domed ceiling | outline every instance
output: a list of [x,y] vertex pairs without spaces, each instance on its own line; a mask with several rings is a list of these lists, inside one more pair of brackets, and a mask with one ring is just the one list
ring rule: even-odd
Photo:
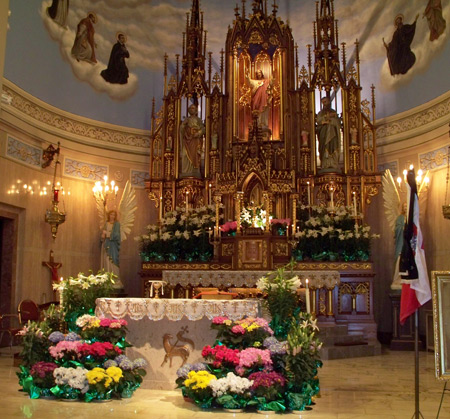
[[[164,53],[168,54],[167,70],[169,76],[175,73],[175,54],[182,54],[182,43],[187,14],[193,0],[11,0],[10,4],[11,14],[8,32],[4,76],[30,94],[62,110],[96,120],[138,129],[150,129],[151,99],[155,98],[158,109],[163,92]],[[448,63],[450,56],[449,32],[450,2],[438,0],[379,1],[367,0],[335,0],[335,14],[339,20],[339,40],[346,43],[347,57],[353,57],[355,39],[359,40],[363,97],[369,97],[372,83],[376,88],[377,118],[393,115],[424,103],[449,90]],[[284,0],[276,2],[277,15],[291,26],[294,38],[298,45],[299,64],[307,66],[307,44],[313,44],[313,21],[315,17],[315,0]],[[203,11],[204,27],[207,31],[207,51],[212,51],[212,72],[220,70],[220,50],[224,47],[227,29],[236,14],[234,1],[204,0],[199,3]],[[251,1],[247,1],[245,13],[251,13]],[[239,13],[243,13],[241,1],[239,1]]]

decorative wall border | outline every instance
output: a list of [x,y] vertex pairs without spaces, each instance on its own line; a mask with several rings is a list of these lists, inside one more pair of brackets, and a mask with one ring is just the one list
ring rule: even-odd
[[430,170],[439,169],[447,166],[448,162],[448,156],[450,144],[441,148],[419,155],[420,168],[424,170]]
[[130,176],[130,181],[132,186],[138,188],[144,188],[145,186],[145,182],[149,180],[150,176],[148,171],[137,170],[131,169]]
[[81,161],[70,158],[64,158],[64,166],[63,175],[69,177],[94,182],[99,181],[103,181],[104,177],[108,175],[108,166],[104,166]]
[[376,131],[377,145],[383,145],[401,139],[405,139],[416,136],[422,133],[427,132],[439,126],[448,124],[448,120],[450,115],[450,90],[437,98],[424,104],[402,113],[376,121]]
[[398,161],[396,160],[394,161],[386,162],[382,164],[378,164],[378,169],[380,172],[384,172],[387,169],[389,169],[391,173],[394,178],[398,176]]
[[127,128],[76,116],[70,113],[61,110],[42,101],[22,90],[8,80],[3,79],[3,92],[13,98],[11,104],[2,108],[7,112],[11,113],[33,125],[60,136],[62,131],[66,136],[72,140],[90,144],[98,147],[98,141],[121,146],[127,146],[127,152],[141,152],[141,150],[130,150],[129,146],[149,150],[150,140],[149,131]]
[[36,168],[41,169],[42,149],[30,145],[26,143],[16,139],[8,135],[7,138],[5,155],[9,158],[30,166],[36,169]]

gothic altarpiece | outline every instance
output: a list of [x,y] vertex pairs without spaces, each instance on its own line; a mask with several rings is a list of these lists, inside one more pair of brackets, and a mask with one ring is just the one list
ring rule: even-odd
[[[253,1],[248,14],[245,1],[234,9],[234,20],[228,30],[225,47],[220,56],[220,71],[212,73],[212,53],[207,52],[207,36],[198,0],[193,0],[182,41],[182,54],[175,57],[175,74],[168,75],[168,55],[164,57],[164,94],[162,108],[157,112],[153,101],[150,162],[150,180],[147,184],[149,197],[157,206],[161,203],[163,213],[188,205],[195,207],[213,203],[222,204],[223,220],[236,220],[239,228],[241,210],[245,207],[259,205],[276,218],[292,219],[291,234],[296,231],[296,209],[298,205],[357,205],[359,212],[364,213],[371,200],[378,192],[381,177],[377,171],[374,119],[375,115],[374,87],[371,93],[371,101],[361,99],[360,68],[358,42],[355,43],[354,64],[347,62],[345,43],[339,44],[338,27],[334,12],[333,0],[316,1],[316,16],[313,25],[313,44],[300,52],[294,41],[290,27],[277,16],[276,1],[269,8],[266,1]],[[214,260],[207,269],[271,269],[287,262],[290,257],[289,237],[273,237],[266,222],[264,233],[258,236],[250,229],[235,237],[218,241]],[[337,269],[350,272],[349,277],[370,276],[371,263],[321,264],[314,265],[313,269]],[[143,263],[144,278],[159,276],[154,273],[174,266]],[[370,317],[372,310],[371,284],[367,284],[362,293],[364,312]],[[244,256],[245,242],[259,243],[255,258]],[[307,54],[307,65],[299,67],[298,52]],[[356,301],[342,312],[350,313],[361,305]],[[298,269],[311,269],[311,264],[298,262]],[[357,284],[345,291],[355,297]]]

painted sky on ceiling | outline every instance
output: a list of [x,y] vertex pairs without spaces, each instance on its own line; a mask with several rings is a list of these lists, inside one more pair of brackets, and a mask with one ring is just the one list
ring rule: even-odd
[[[174,71],[175,53],[181,53],[182,33],[185,27],[186,12],[190,9],[191,0],[162,1],[158,0],[71,0],[66,28],[60,27],[49,18],[46,12],[51,0],[11,0],[10,7],[12,14],[9,20],[5,69],[4,74],[6,78],[45,102],[69,112],[97,120],[130,127],[145,129],[150,127],[151,97],[156,97],[159,104],[162,93],[162,78],[163,56],[166,51],[169,55],[169,72]],[[450,1],[442,0],[444,18],[447,22],[447,28],[437,40],[430,42],[427,19],[422,16],[429,0],[358,0],[335,0],[335,14],[339,22],[339,40],[347,43],[347,56],[351,62],[355,38],[360,42],[361,75],[364,97],[370,98],[370,84],[376,85],[377,118],[395,114],[426,102],[449,90],[448,63],[450,56],[449,30],[450,26]],[[382,39],[389,43],[395,30],[394,19],[398,13],[403,13],[405,23],[412,23],[418,13],[417,27],[411,48],[416,57],[416,63],[405,75],[391,76]],[[204,26],[208,33],[208,51],[213,51],[213,70],[218,70],[219,52],[224,46],[228,26],[233,23],[235,2],[228,0],[202,0],[201,7],[204,12]],[[299,46],[299,62],[306,65],[306,44],[312,43],[312,22],[315,17],[315,0],[280,0],[278,16],[292,27],[294,39]],[[126,32],[130,58],[126,61],[131,75],[126,85],[116,85],[105,82],[99,73],[105,68],[118,31]],[[95,36],[97,65],[76,61],[70,54],[78,23],[91,11],[96,13]],[[252,4],[248,1],[247,12]]]

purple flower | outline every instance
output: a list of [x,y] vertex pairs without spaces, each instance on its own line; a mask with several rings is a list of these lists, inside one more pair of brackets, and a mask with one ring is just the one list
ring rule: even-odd
[[122,355],[117,356],[115,359],[116,363],[119,364],[125,359],[129,359],[128,358],[127,356],[122,354]]
[[106,361],[105,361],[103,365],[104,368],[106,369],[112,366],[117,367],[118,365],[116,361],[110,359]]
[[64,334],[59,331],[55,331],[51,333],[48,338],[51,342],[56,343],[60,342],[65,340],[65,338]]
[[128,359],[125,359],[120,362],[119,367],[120,368],[123,370],[129,370],[133,369],[133,363],[132,361]]
[[136,368],[143,368],[147,366],[147,362],[142,358],[137,358],[133,363],[133,369]]
[[77,341],[81,340],[81,338],[78,334],[74,332],[70,332],[70,333],[66,335],[65,340],[68,341]]

